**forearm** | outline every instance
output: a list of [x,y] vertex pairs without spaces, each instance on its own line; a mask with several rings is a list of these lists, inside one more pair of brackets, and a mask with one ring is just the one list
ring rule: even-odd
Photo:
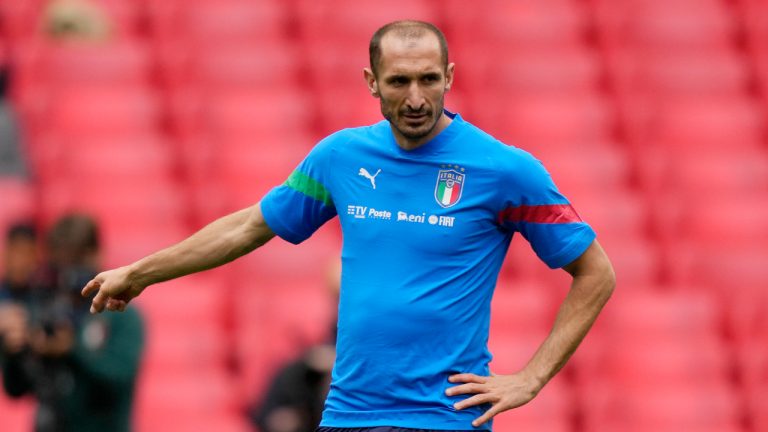
[[562,369],[586,335],[613,291],[615,283],[611,269],[599,274],[578,275],[574,277],[569,293],[561,305],[550,333],[525,368],[525,372],[543,386]]
[[180,243],[150,255],[134,263],[129,266],[131,279],[145,286],[220,266],[252,251],[265,243],[274,236],[264,222],[258,205],[227,215],[213,222]]

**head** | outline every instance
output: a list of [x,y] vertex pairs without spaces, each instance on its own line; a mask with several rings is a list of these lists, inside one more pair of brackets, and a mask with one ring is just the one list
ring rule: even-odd
[[5,280],[13,287],[25,287],[29,285],[34,273],[38,266],[39,252],[37,241],[37,233],[35,227],[30,224],[16,224],[9,228],[6,235],[5,254]]
[[100,238],[98,228],[94,220],[87,216],[81,215],[68,215],[58,219],[48,234],[48,248],[51,264],[59,268],[77,267],[94,269],[98,268],[98,257],[100,246]]
[[391,124],[395,133],[404,139],[413,143],[423,143],[436,135],[438,123],[442,118],[445,94],[453,83],[454,64],[448,62],[448,51],[445,37],[439,29],[431,24],[419,21],[397,21],[384,26],[374,33],[369,46],[370,66],[363,71],[370,93],[380,100],[382,114]]

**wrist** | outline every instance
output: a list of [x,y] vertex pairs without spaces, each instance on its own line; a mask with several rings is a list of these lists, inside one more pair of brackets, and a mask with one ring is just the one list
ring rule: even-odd
[[143,287],[145,287],[151,284],[151,282],[147,273],[141,266],[141,261],[138,261],[125,267],[125,277],[128,284],[132,286],[137,285]]
[[536,370],[530,367],[526,367],[522,372],[524,376],[526,381],[531,389],[537,394],[546,384],[549,380],[548,374]]

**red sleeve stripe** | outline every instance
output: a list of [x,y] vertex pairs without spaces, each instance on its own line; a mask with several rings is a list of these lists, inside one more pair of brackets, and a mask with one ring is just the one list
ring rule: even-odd
[[521,222],[549,224],[554,224],[582,222],[582,220],[573,207],[569,204],[560,204],[556,205],[543,205],[511,207],[504,210],[499,213],[499,223],[510,222],[514,223]]

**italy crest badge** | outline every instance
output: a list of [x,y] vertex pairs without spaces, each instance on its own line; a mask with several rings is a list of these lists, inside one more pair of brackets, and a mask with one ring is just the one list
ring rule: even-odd
[[458,171],[458,167],[454,167],[457,169],[440,169],[438,173],[437,181],[435,189],[435,198],[438,204],[445,208],[451,207],[458,203],[461,197],[466,175]]

